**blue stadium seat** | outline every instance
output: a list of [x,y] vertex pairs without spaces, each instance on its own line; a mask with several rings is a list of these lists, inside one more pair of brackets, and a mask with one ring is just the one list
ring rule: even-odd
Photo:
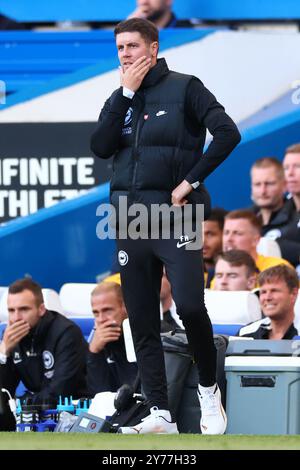
[[0,339],[2,339],[3,333],[5,329],[7,324],[3,322],[4,323],[0,323]]
[[86,340],[87,340],[94,326],[94,318],[92,317],[85,317],[87,318],[81,317],[69,317],[70,321],[71,320],[79,326]]

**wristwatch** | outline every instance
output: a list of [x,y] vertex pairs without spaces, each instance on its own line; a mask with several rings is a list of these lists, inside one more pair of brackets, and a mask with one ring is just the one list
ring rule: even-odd
[[135,92],[123,86],[123,96],[128,97],[126,98],[132,99],[134,97],[135,93]]
[[193,189],[197,189],[200,185],[200,183],[201,182],[197,181],[193,183],[190,183],[193,188]]
[[0,364],[6,364],[7,360],[7,358],[6,354],[5,354],[1,352],[0,353]]

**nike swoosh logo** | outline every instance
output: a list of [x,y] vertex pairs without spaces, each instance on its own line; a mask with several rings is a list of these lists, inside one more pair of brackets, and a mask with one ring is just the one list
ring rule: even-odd
[[183,242],[179,243],[181,242],[177,242],[177,248],[181,248],[181,247],[186,245],[195,241],[195,239],[194,239],[187,241]]

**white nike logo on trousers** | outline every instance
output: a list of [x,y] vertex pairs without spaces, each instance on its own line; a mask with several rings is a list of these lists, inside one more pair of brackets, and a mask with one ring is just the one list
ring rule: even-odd
[[193,240],[189,240],[184,242],[177,242],[177,248],[179,248],[190,243],[194,242],[194,238]]

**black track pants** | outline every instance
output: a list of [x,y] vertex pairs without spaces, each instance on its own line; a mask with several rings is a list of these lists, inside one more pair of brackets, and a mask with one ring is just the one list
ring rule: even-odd
[[122,289],[131,327],[142,385],[145,395],[150,401],[152,406],[157,406],[162,409],[168,409],[167,390],[163,350],[160,337],[160,293],[163,265],[165,265],[167,276],[171,284],[172,294],[179,315],[184,325],[189,343],[199,370],[199,383],[204,386],[212,386],[216,380],[216,351],[214,346],[212,328],[204,302],[204,284],[202,250],[186,250],[184,245],[177,249],[177,240],[127,239],[117,241],[119,254]]

